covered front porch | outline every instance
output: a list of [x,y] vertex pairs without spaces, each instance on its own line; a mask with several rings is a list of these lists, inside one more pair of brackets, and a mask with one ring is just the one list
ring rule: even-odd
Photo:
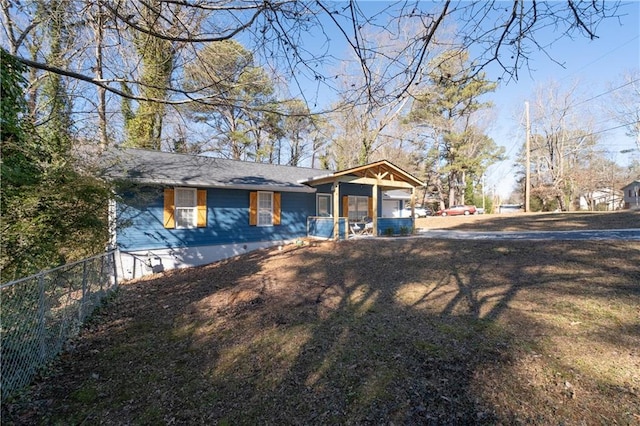
[[[417,187],[424,186],[421,181],[388,161],[385,160],[357,167],[306,180],[304,183],[330,193],[331,207],[326,216],[315,216],[307,218],[307,232],[309,236],[338,240],[364,234],[375,236],[408,235],[415,231],[414,211]],[[384,191],[403,190],[409,194],[408,201],[411,213],[409,217],[386,217],[382,213],[382,195]]]
[[338,233],[336,238],[334,233],[335,227],[333,217],[325,217],[313,216],[307,218],[307,234],[309,237],[326,239],[339,239],[341,240],[366,236],[381,236],[408,235],[413,232],[414,226],[414,218],[389,218],[383,217],[377,218],[377,223],[378,227],[376,234],[372,227],[371,231],[355,232],[352,228],[355,222],[349,222],[348,218],[344,217],[338,218]]

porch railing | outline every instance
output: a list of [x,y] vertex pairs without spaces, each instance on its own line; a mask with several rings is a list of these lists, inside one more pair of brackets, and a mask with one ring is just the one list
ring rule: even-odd
[[[413,227],[413,219],[409,218],[383,218],[381,217],[377,219],[379,236],[388,235],[402,235],[411,234]],[[334,225],[333,217],[320,217],[315,216],[307,218],[307,235],[311,237],[333,239]],[[349,223],[347,218],[339,217],[339,239],[346,239],[348,236]]]
[[378,235],[382,236],[401,235],[408,235],[412,233],[414,223],[412,218],[378,218],[377,222],[378,228]]
[[[334,218],[332,217],[311,216],[307,218],[307,235],[311,237],[331,239],[334,237]],[[347,219],[343,217],[339,217],[339,239],[342,240],[347,238]]]

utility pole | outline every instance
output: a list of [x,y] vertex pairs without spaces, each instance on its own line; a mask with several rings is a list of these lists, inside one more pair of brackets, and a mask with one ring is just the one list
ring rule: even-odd
[[485,175],[483,172],[482,177],[482,205],[483,213],[486,213],[485,208]]
[[529,107],[529,103],[525,101],[526,132],[526,139],[525,148],[526,152],[525,171],[525,212],[530,212],[530,190],[531,186],[530,179],[530,126]]

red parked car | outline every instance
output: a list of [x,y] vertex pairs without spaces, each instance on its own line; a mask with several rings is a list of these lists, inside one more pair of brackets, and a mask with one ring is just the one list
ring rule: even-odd
[[478,209],[473,205],[456,205],[445,209],[436,211],[436,215],[444,216],[465,215],[476,214]]

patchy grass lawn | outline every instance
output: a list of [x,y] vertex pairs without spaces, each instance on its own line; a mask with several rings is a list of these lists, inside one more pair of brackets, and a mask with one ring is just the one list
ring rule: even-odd
[[20,397],[2,406],[3,424],[313,424],[640,424],[640,242],[597,242],[457,241],[380,238],[260,251],[203,267],[165,273],[122,285],[116,298],[101,310],[50,371]]

